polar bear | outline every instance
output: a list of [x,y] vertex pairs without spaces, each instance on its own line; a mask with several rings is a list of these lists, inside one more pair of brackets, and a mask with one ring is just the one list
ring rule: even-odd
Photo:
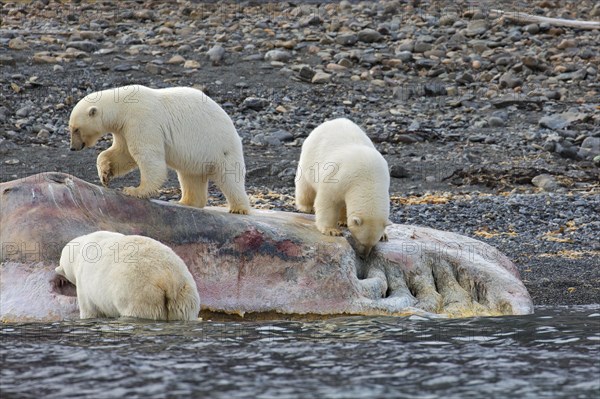
[[200,309],[200,299],[194,279],[183,261],[172,249],[157,241],[147,237],[136,235],[127,235],[106,231],[99,231],[78,237],[66,244],[62,251],[59,266],[55,269],[56,273],[63,276],[75,285],[80,309],[80,318],[121,317],[130,317],[159,320],[197,320]]
[[316,213],[316,226],[322,234],[335,236],[342,235],[337,225],[347,225],[351,234],[357,243],[357,253],[366,258],[379,240],[387,240],[385,229],[390,223],[388,219],[390,206],[389,193],[390,176],[387,163],[361,128],[348,119],[340,118],[324,122],[314,129],[303,143],[296,176],[295,192],[296,208],[302,212]]
[[100,137],[107,133],[113,133],[113,145],[98,155],[97,162],[98,175],[103,185],[107,186],[111,178],[124,175],[138,166],[141,179],[139,187],[125,187],[124,194],[145,198],[156,192],[166,180],[168,167],[176,169],[182,192],[180,204],[203,208],[207,203],[208,179],[212,180],[224,193],[231,213],[249,214],[249,202],[245,189],[245,167],[241,140],[230,118],[220,106],[201,91],[193,88],[180,87],[153,89],[139,85],[131,85],[92,93],[80,100],[73,109],[69,121],[72,151],[94,146]]

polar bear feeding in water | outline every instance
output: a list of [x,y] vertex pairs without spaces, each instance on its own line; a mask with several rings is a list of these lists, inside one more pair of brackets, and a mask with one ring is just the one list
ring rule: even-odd
[[63,276],[76,286],[77,295],[81,318],[121,317],[132,317],[157,320],[197,320],[200,309],[200,299],[195,281],[184,262],[172,249],[157,241],[147,237],[135,235],[127,235],[106,231],[98,231],[71,240],[62,250],[59,266],[55,269],[56,273]]

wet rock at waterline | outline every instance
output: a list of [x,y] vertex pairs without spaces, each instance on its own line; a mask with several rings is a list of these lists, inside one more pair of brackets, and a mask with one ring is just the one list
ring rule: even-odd
[[66,174],[44,173],[0,184],[1,205],[2,267],[0,315],[3,320],[58,320],[77,316],[73,289],[53,273],[62,247],[72,238],[101,229],[149,236],[167,244],[184,259],[197,282],[204,310],[244,315],[262,313],[334,315],[338,314],[395,315],[424,311],[455,316],[527,314],[533,311],[531,299],[512,262],[492,247],[479,241],[453,233],[409,225],[393,225],[388,228],[389,243],[380,243],[370,259],[362,261],[356,256],[349,238],[323,236],[315,229],[313,216],[303,214],[255,210],[250,216],[232,215],[219,208],[199,209],[184,207],[163,202],[142,200],[124,196],[118,191],[101,188]]

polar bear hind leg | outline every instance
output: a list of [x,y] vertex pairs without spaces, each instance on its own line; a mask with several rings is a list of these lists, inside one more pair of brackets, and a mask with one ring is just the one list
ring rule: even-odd
[[177,170],[178,179],[180,183],[181,191],[181,198],[179,204],[201,208],[206,207],[208,194],[208,177],[203,175],[184,173]]
[[239,214],[248,214],[250,209],[248,197],[245,190],[244,183],[244,171],[240,168],[229,170],[225,167],[223,167],[215,173],[214,183],[224,194],[228,204],[230,213]]

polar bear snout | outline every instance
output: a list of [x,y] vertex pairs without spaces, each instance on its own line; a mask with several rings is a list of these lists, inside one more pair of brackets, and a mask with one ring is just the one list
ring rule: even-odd
[[85,144],[81,137],[81,133],[80,133],[79,129],[76,129],[71,131],[70,150],[73,151],[77,151],[82,150],[85,146]]

